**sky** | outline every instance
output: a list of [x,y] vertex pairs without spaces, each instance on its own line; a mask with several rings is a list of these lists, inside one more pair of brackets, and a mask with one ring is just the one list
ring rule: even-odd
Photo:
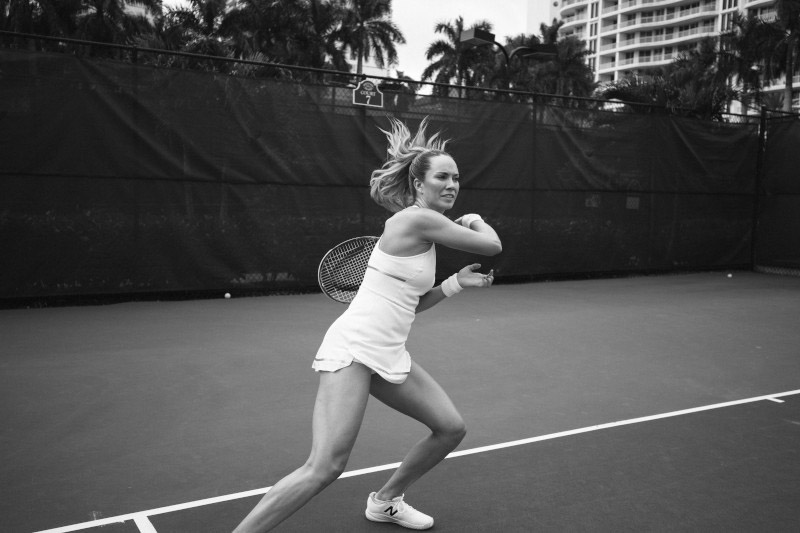
[[[476,22],[486,20],[492,23],[497,42],[504,43],[506,37],[527,33],[539,34],[539,23],[548,21],[549,9],[548,0],[449,0],[392,0],[393,20],[405,36],[407,44],[398,46],[399,65],[395,68],[412,79],[419,80],[424,69],[429,63],[425,58],[425,52],[429,45],[444,36],[435,33],[434,28],[438,22],[454,21],[459,15],[463,17],[465,28]],[[535,6],[529,16],[529,5]],[[528,31],[529,17],[532,29]],[[392,70],[389,76],[394,76],[396,72]]]
[[[393,78],[399,70],[412,79],[419,80],[428,62],[425,58],[425,51],[430,44],[442,36],[435,33],[434,28],[438,22],[455,20],[459,15],[464,18],[465,28],[481,20],[491,21],[497,42],[505,43],[505,36],[515,36],[522,33],[530,33],[539,34],[539,26],[541,22],[548,22],[550,0],[392,0],[393,19],[406,38],[406,45],[398,45],[399,64],[388,72],[373,72],[372,75],[387,75]],[[169,7],[189,3],[185,0],[164,0],[164,6]],[[532,29],[528,32],[529,22]]]

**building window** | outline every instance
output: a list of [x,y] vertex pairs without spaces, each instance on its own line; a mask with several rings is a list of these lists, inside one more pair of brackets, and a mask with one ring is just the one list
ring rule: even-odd
[[591,6],[591,18],[595,18],[598,17],[598,2],[594,2]]
[[721,31],[725,32],[731,30],[733,27],[733,22],[734,12],[723,13],[721,20]]

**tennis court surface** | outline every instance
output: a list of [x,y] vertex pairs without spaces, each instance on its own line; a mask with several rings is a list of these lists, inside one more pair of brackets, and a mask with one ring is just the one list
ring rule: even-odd
[[[406,493],[408,502],[436,518],[435,531],[800,531],[800,278],[741,272],[692,274],[495,286],[491,291],[468,291],[418,316],[408,345],[413,357],[440,381],[468,421],[468,435],[456,452]],[[325,329],[344,308],[319,294],[174,302],[135,302],[103,306],[0,310],[3,463],[0,472],[6,490],[0,506],[2,531],[229,532],[271,484],[306,460],[317,375],[309,367]],[[345,475],[279,528],[283,531],[401,531],[397,526],[369,523],[363,516],[365,500],[426,429],[372,401]]]

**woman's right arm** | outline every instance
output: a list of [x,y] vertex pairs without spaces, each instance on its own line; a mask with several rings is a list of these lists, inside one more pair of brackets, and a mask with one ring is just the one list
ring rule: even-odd
[[413,224],[424,240],[440,244],[452,248],[471,253],[488,256],[493,256],[502,252],[502,244],[497,234],[489,224],[482,220],[473,221],[468,229],[460,224],[452,221],[443,215],[431,210],[425,209],[415,213]]

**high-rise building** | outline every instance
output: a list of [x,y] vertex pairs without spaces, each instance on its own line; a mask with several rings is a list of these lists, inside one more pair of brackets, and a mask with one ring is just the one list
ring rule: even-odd
[[[681,52],[694,48],[704,37],[717,37],[731,27],[734,13],[755,14],[766,20],[775,19],[775,0],[557,0],[553,2],[557,18],[565,22],[560,30],[560,36],[574,35],[585,41],[590,53],[588,60],[598,82],[614,81],[628,75],[646,75],[648,71],[671,63]],[[775,80],[767,84],[768,91],[781,91],[784,87],[784,80]],[[796,91],[793,100],[796,107],[799,103]],[[795,85],[800,85],[800,76],[795,76]]]

